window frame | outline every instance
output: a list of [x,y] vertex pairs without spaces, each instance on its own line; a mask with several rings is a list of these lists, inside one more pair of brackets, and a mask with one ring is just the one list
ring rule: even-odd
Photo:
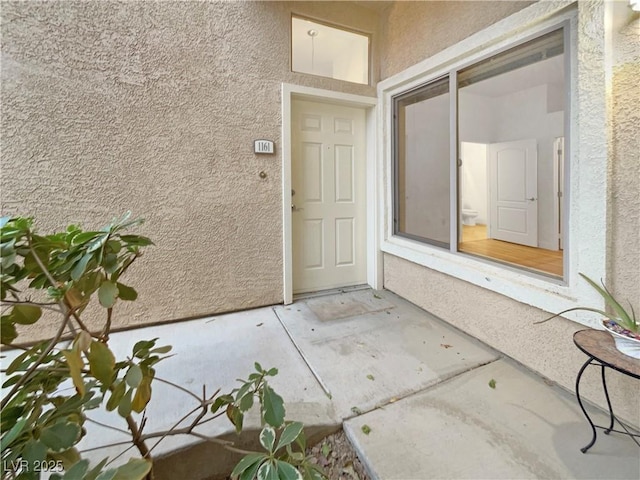
[[[297,74],[304,75],[336,81],[354,85],[371,86],[372,82],[372,34],[370,33],[347,27],[316,18],[296,13],[291,13],[289,24],[289,33],[290,37],[289,48],[289,72]],[[293,69],[293,43],[294,39],[293,34],[293,20],[294,18],[315,23],[327,27],[362,36],[367,38],[367,62],[366,71],[367,79],[366,83],[354,82],[318,74],[298,71]]]
[[[598,308],[603,306],[602,299],[579,277],[578,271],[594,278],[606,278],[606,185],[592,180],[606,172],[608,149],[606,141],[609,132],[601,127],[607,120],[606,81],[596,73],[596,68],[604,64],[604,47],[596,57],[581,56],[578,62],[578,38],[583,44],[592,40],[587,28],[579,29],[580,6],[568,7],[543,3],[535,4],[473,35],[427,59],[379,83],[378,94],[382,107],[379,114],[381,160],[379,166],[383,182],[380,187],[382,215],[381,251],[501,294],[552,313],[585,304]],[[561,27],[565,29],[566,107],[569,113],[565,115],[565,167],[564,280],[558,279],[463,253],[457,251],[457,241],[447,250],[396,235],[393,231],[394,200],[393,145],[393,97],[409,91],[438,78],[450,74],[451,90],[457,91],[456,71]],[[457,173],[451,175],[452,189],[457,193],[451,196],[451,218],[456,218],[451,238],[457,239],[458,219],[458,180]],[[452,158],[458,158],[457,117],[452,114],[450,131],[456,132],[450,137]],[[567,315],[577,321],[590,326],[597,325],[593,315],[578,313]],[[587,132],[601,125],[595,139]],[[597,88],[585,89],[575,85],[592,85]],[[457,169],[455,162],[450,162],[453,169]],[[457,94],[453,105],[457,109]],[[595,108],[595,115],[587,115]]]
[[[398,225],[400,221],[399,190],[396,186],[399,179],[399,162],[395,160],[399,157],[399,147],[396,132],[399,120],[399,101],[404,97],[417,92],[427,85],[438,83],[445,79],[448,79],[448,90],[446,93],[450,96],[450,101],[457,103],[457,95],[451,92],[452,84],[449,73],[431,80],[392,97],[392,107],[393,115],[391,139],[393,152],[393,175],[392,179],[393,197],[393,214],[392,223],[393,235],[413,240],[421,243],[435,246],[444,249],[451,249],[451,235],[449,242],[445,244],[434,239],[430,239],[406,232],[400,232]],[[451,120],[452,111],[450,109],[449,116],[449,120]],[[452,196],[450,190],[450,201]],[[449,127],[451,129],[451,121]]]
[[[564,85],[565,106],[563,116],[565,144],[570,145],[571,90],[570,59],[568,54],[570,41],[569,34],[569,21],[565,20],[558,24],[538,31],[516,42],[503,46],[499,49],[490,51],[478,58],[456,65],[443,75],[433,78],[427,78],[424,82],[405,91],[395,94],[391,97],[393,117],[391,131],[393,174],[391,186],[393,193],[393,236],[407,238],[426,245],[431,245],[457,254],[473,256],[482,262],[495,263],[507,268],[529,275],[546,278],[550,281],[566,285],[568,263],[566,258],[570,255],[567,248],[563,249],[563,278],[507,262],[487,256],[479,256],[459,250],[459,244],[461,229],[459,161],[460,135],[459,137],[458,73],[506,51],[514,49],[554,31],[562,30],[563,41],[564,66],[566,74]],[[449,112],[450,168],[449,176],[450,184],[449,190],[450,222],[449,243],[444,243],[399,231],[397,224],[399,216],[399,190],[398,185],[399,175],[398,171],[399,145],[397,132],[399,119],[399,103],[406,97],[442,80],[444,77],[449,79],[450,108]],[[564,176],[566,188],[570,181],[569,162],[565,162]],[[569,195],[564,195],[561,200],[564,204],[565,211],[568,211]],[[571,156],[571,151],[567,150],[564,155]],[[565,246],[570,243],[565,241]]]

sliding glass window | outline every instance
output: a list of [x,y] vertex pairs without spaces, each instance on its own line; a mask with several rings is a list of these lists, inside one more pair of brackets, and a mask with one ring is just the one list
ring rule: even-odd
[[449,131],[450,107],[449,78],[445,77],[399,96],[395,98],[394,113],[395,132],[394,145],[396,159],[395,166],[395,200],[394,233],[406,237],[448,248],[450,243],[450,152]]
[[[563,278],[564,228],[565,126],[567,115],[567,84],[565,68],[565,30],[561,28],[455,71],[457,90],[454,95],[449,93],[449,77],[439,79],[394,98],[395,184],[395,234],[553,277]],[[450,151],[450,138],[457,138],[457,159]],[[454,127],[449,126],[450,111],[456,114]],[[458,206],[457,213],[451,214],[450,205],[455,201]],[[457,185],[457,192],[449,191],[452,184]],[[457,178],[451,179],[452,172],[457,172]],[[450,238],[453,232],[457,232],[457,238]],[[458,228],[450,229],[452,222]]]

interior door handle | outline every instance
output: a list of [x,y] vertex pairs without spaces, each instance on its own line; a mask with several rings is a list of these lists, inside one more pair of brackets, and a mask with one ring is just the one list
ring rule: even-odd
[[527,200],[532,201],[538,200],[534,197],[530,197],[532,198],[528,198]]
[[299,208],[294,205],[296,204],[292,204],[291,206],[291,210],[294,212],[304,210],[304,208]]

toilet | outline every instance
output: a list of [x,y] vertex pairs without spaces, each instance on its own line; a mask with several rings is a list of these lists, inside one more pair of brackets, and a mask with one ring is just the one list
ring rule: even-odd
[[474,226],[476,225],[476,219],[478,215],[478,211],[464,208],[461,211],[462,217],[462,221],[463,225]]

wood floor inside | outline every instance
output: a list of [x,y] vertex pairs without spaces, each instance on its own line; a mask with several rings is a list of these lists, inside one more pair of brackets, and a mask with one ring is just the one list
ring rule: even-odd
[[487,238],[487,230],[486,225],[477,225],[473,226],[463,225],[462,240],[457,249],[463,252],[490,258],[539,271],[543,273],[563,277],[563,250],[556,251],[533,247]]

